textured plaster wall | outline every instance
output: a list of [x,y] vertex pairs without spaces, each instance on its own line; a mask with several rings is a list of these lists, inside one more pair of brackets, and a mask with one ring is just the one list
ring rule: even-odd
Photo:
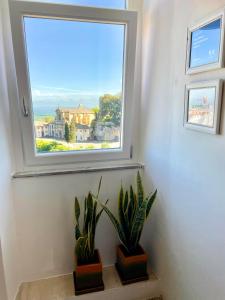
[[225,173],[225,136],[224,105],[222,109],[221,134],[216,136],[183,129],[184,87],[187,82],[220,78],[225,79],[225,69],[191,76],[185,76],[186,35],[188,26],[225,5],[225,1],[217,0],[153,0],[144,2],[143,17],[143,43],[142,96],[141,113],[142,121],[141,155],[146,167],[145,172],[145,179],[148,184],[153,184],[159,188],[159,197],[158,202],[153,211],[152,218],[149,224],[149,249],[152,265],[161,279],[165,299],[178,300],[203,300],[211,299],[218,300],[225,299],[225,240],[224,236],[225,220],[225,187],[224,183]]

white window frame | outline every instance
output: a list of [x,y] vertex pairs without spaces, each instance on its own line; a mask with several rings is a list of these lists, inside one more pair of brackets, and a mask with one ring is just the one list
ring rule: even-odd
[[[135,64],[137,26],[137,12],[125,10],[97,8],[91,7],[69,5],[40,2],[10,1],[10,15],[13,45],[17,78],[18,96],[17,103],[20,109],[21,114],[17,117],[21,127],[23,162],[25,167],[40,166],[49,166],[87,162],[93,162],[115,160],[125,160],[130,159],[132,132],[133,117],[132,117],[134,77]],[[121,149],[106,149],[83,151],[59,152],[37,155],[36,156],[34,147],[35,139],[33,132],[32,102],[27,59],[23,19],[24,16],[74,20],[90,21],[104,23],[121,24],[125,25],[124,61],[123,86],[123,121],[121,127]]]

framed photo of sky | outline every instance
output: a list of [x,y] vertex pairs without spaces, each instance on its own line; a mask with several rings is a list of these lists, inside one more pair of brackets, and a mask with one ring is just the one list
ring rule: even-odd
[[185,97],[184,127],[191,129],[213,134],[219,134],[220,118],[221,102],[222,94],[223,80],[214,80],[212,81],[208,81],[197,83],[193,83],[186,86]]
[[187,57],[186,68],[186,73],[189,74],[195,73],[202,72],[214,69],[222,68],[224,64],[224,58],[223,60],[224,52],[224,10],[206,19],[193,26],[188,29]]

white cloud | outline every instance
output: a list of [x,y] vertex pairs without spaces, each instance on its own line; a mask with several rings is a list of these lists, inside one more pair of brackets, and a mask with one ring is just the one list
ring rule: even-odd
[[48,99],[53,99],[58,100],[56,99],[63,100],[70,100],[74,98],[81,97],[83,98],[88,97],[92,97],[97,98],[102,95],[106,93],[116,94],[119,91],[112,90],[107,91],[101,90],[102,91],[85,90],[87,91],[81,90],[71,89],[59,87],[43,86],[39,86],[32,89],[32,96],[34,101],[45,101]]
[[33,97],[38,96],[36,97],[41,96],[41,94],[40,90],[36,89],[33,89],[32,91],[32,95]]

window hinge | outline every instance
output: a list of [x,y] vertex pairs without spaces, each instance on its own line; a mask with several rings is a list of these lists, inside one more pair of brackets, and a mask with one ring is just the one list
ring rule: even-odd
[[24,117],[28,117],[29,116],[28,109],[27,109],[24,97],[23,96],[22,108]]
[[133,157],[133,145],[131,145],[130,148],[130,159],[134,158]]

